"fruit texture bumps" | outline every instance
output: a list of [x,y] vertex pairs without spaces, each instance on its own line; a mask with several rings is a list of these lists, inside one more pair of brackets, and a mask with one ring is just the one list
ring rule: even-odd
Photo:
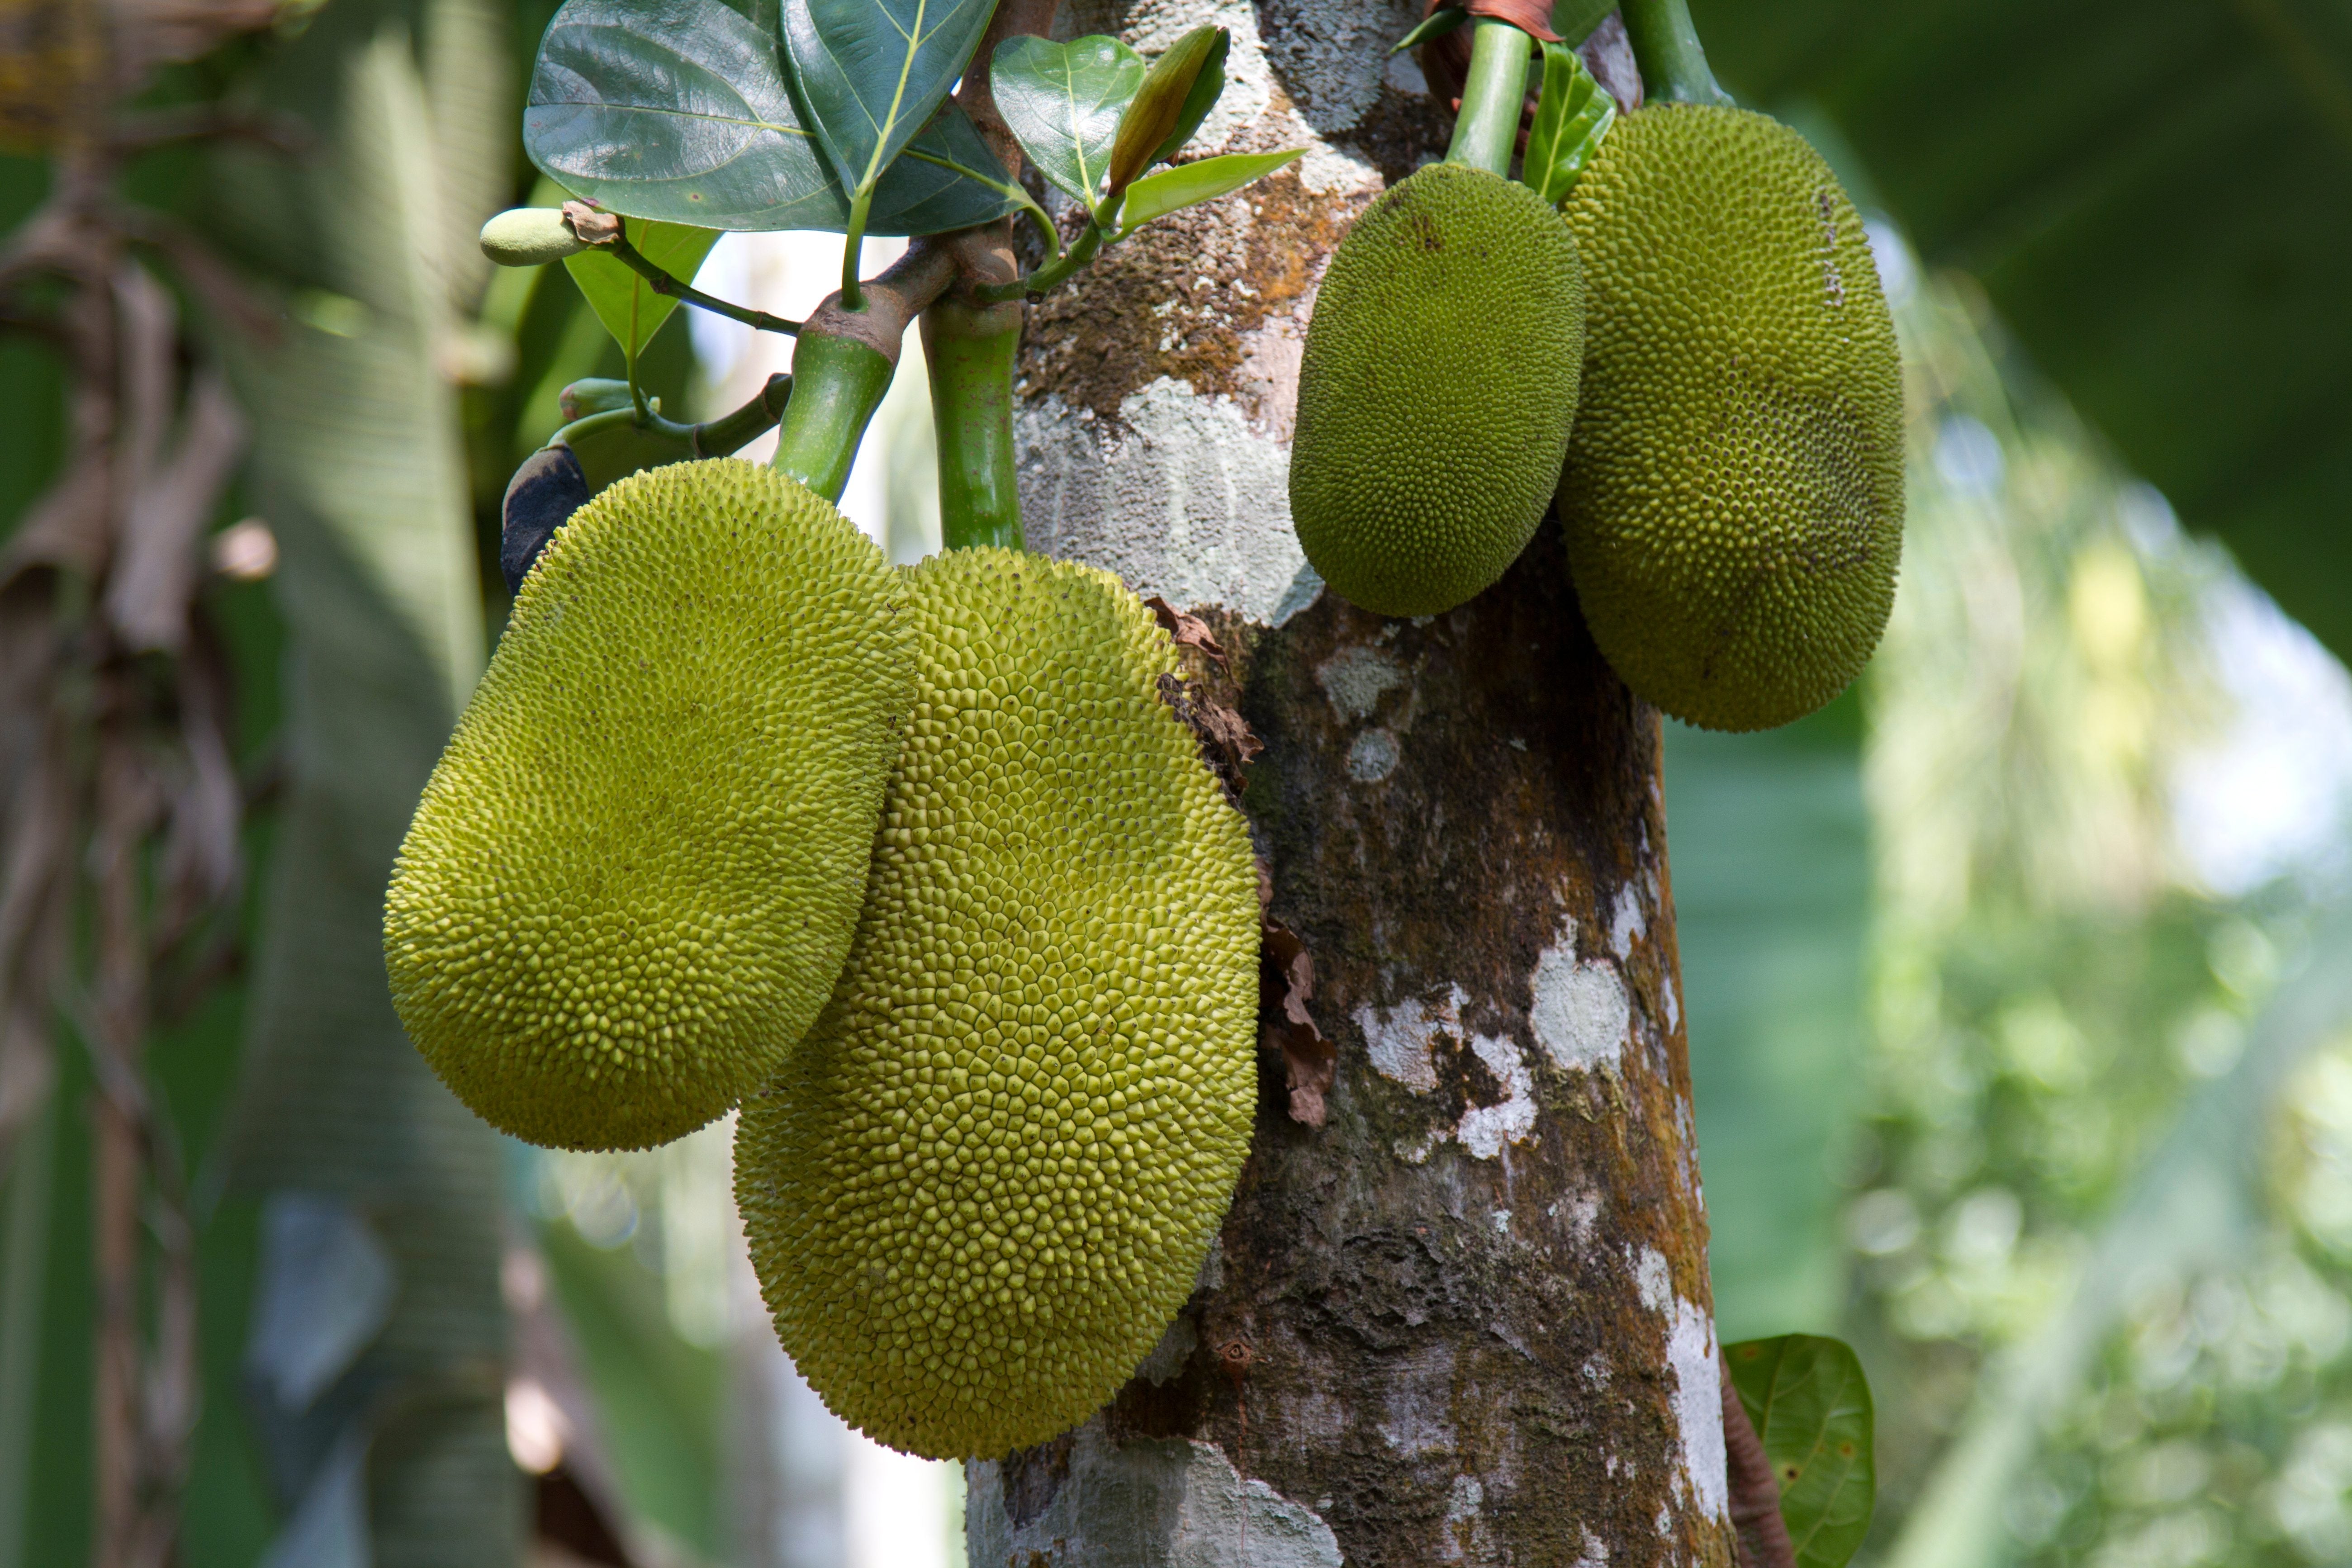
[[1713,729],[1754,730],[1788,722],[1828,702],[1861,670],[1892,609],[1903,515],[1901,379],[1897,346],[1862,223],[1827,165],[1797,133],[1759,114],[1716,106],[1652,106],[1618,121],[1563,207],[1586,264],[1588,349],[1579,421],[1558,491],[1570,562],[1584,614],[1600,649],[1633,689],[1675,717]]
[[491,1123],[530,1142],[572,1148],[640,1148],[681,1135],[721,1114],[779,1063],[819,1013],[850,944],[884,786],[912,697],[913,662],[903,587],[872,544],[825,502],[781,475],[735,459],[665,466],[613,484],[557,531],[523,584],[496,654],[433,774],[403,845],[387,900],[384,948],[394,1003],[413,1041],[459,1098]]
[[1583,339],[1583,286],[1576,243],[1551,206],[1528,187],[1471,167],[1433,163],[1416,172],[1376,200],[1347,234],[1320,287],[1305,344],[1289,487],[1294,526],[1307,557],[1329,586],[1354,604],[1386,616],[1432,615],[1457,606],[1498,579],[1522,552],[1549,501],[1578,407]]
[[1241,1168],[1254,1113],[1258,906],[1249,836],[1155,688],[1173,655],[1147,611],[1108,574],[1015,552],[975,548],[934,557],[911,573],[920,671],[913,720],[888,795],[854,950],[824,1016],[777,1076],[745,1101],[736,1150],[737,1199],[781,1342],[831,1409],[886,1444],[931,1457],[994,1457],[1067,1429],[1105,1403],[1152,1347],[1189,1293]]

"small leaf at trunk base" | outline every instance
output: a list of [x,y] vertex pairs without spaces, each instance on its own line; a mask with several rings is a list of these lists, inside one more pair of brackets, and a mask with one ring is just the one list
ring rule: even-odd
[[1221,62],[1227,41],[1224,28],[1202,26],[1183,35],[1152,64],[1122,118],[1111,153],[1108,195],[1115,199],[1150,163],[1181,125],[1191,104],[1193,87],[1214,58]]
[[1123,113],[1146,77],[1142,58],[1119,40],[1097,35],[1061,44],[1030,35],[1006,38],[993,52],[991,80],[997,108],[1023,149],[1045,179],[1089,207],[1101,193]]
[[1543,83],[1523,163],[1522,180],[1556,205],[1564,201],[1611,128],[1616,115],[1616,103],[1585,68],[1574,49],[1560,41],[1543,44]]
[[1215,198],[1275,172],[1303,155],[1304,148],[1269,153],[1221,155],[1159,171],[1131,183],[1116,215],[1119,232],[1124,235],[1160,216]]
[[[608,252],[594,247],[564,259],[564,265],[600,321],[617,341],[631,364],[677,305],[676,298],[656,292],[650,282]],[[625,226],[628,240],[643,256],[680,282],[690,282],[719,236],[716,230],[682,225],[638,220]]]
[[1781,1510],[1800,1568],[1844,1568],[1867,1532],[1874,1500],[1872,1399],[1859,1363],[1851,1348],[1832,1338],[1790,1335],[1724,1347],[1735,1387],[1780,1480]]

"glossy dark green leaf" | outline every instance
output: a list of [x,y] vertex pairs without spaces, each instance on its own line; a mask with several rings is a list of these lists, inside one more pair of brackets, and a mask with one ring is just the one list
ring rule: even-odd
[[1179,129],[1192,105],[1194,88],[1213,59],[1220,61],[1228,44],[1224,29],[1202,26],[1184,34],[1152,64],[1122,118],[1111,153],[1108,193],[1115,196],[1147,168]]
[[1089,208],[1101,193],[1123,111],[1145,79],[1145,64],[1136,52],[1115,38],[1095,35],[1064,43],[1026,36],[1005,39],[993,53],[991,81],[997,107],[1027,156],[1045,179]]
[[1766,1450],[1780,1487],[1780,1504],[1799,1568],[1844,1568],[1868,1531],[1874,1498],[1872,1400],[1859,1363],[1851,1348],[1833,1338],[1790,1335],[1728,1345],[1724,1349],[1738,1394]]
[[847,210],[813,136],[800,124],[777,58],[776,37],[718,0],[569,0],[548,27],[534,68],[524,126],[525,147],[535,164],[567,189],[618,213],[719,228],[838,228]]
[[1230,31],[1222,27],[1215,30],[1215,36],[1180,110],[1173,129],[1153,153],[1150,163],[1170,162],[1191,140],[1223,93],[1226,81],[1224,64],[1230,49]]
[[1159,216],[1221,196],[1279,169],[1303,155],[1304,148],[1267,153],[1222,155],[1161,170],[1131,183],[1118,209],[1117,220],[1120,233],[1129,233]]
[[2233,11],[2200,0],[1914,0],[1896,14],[1871,0],[1690,0],[1717,75],[1746,102],[1784,110],[1810,105],[1841,134],[1873,189],[1856,192],[1895,217],[1927,262],[1970,271],[2036,365],[2193,528],[2218,534],[2253,578],[2340,656],[2352,656],[2352,289],[2344,286],[2344,258],[2352,253],[2352,156],[2342,85],[2352,79],[2352,33],[2341,6],[2291,0]]
[[877,187],[884,171],[928,123],[967,64],[993,11],[993,0],[782,0],[782,26],[801,105],[808,111],[831,168],[852,196]]
[[1390,48],[1392,55],[1404,52],[1460,27],[1470,19],[1468,10],[1457,5],[1445,5],[1431,13]]
[[[647,279],[604,250],[593,248],[564,259],[565,267],[603,324],[621,346],[625,359],[633,363],[677,305],[676,298],[656,292]],[[637,220],[626,224],[627,238],[643,256],[680,282],[691,282],[718,237],[718,231],[682,225]]]
[[1542,43],[1543,78],[1538,105],[1529,133],[1523,165],[1522,180],[1556,205],[1565,199],[1613,123],[1617,110],[1613,98],[1594,79],[1572,47],[1564,42]]
[[[566,190],[625,216],[727,230],[845,230],[851,205],[786,88],[776,35],[717,0],[569,0],[548,28],[534,71],[523,132],[531,161]],[[910,156],[893,164],[877,187],[865,231],[878,235],[931,233],[988,221],[1019,205],[1006,173],[961,111],[950,105],[916,137]]]

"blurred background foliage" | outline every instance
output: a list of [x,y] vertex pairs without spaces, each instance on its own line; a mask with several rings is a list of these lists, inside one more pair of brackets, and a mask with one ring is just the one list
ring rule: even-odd
[[[2352,680],[2280,602],[2342,654],[2352,643],[2346,226],[2352,223],[2352,13],[2313,0],[2143,5],[1693,0],[1726,83],[1813,136],[1866,208],[1907,359],[1911,508],[1896,618],[1864,682],[1813,720],[1763,736],[1668,731],[1667,808],[1722,1335],[1838,1332],[1861,1350],[1878,1398],[1881,1510],[1864,1561],[1896,1564],[2331,1563],[2352,1557]],[[129,162],[124,195],[204,237],[280,324],[267,343],[219,320],[164,258],[144,258],[182,302],[181,356],[226,366],[260,426],[257,453],[210,518],[215,540],[257,518],[278,546],[274,573],[215,550],[195,595],[230,658],[247,810],[239,962],[148,1043],[148,1071],[196,1218],[201,1382],[178,1559],[191,1566],[516,1560],[791,1568],[953,1560],[956,1477],[851,1440],[775,1352],[732,1226],[725,1127],[639,1156],[552,1154],[491,1139],[446,1103],[388,1026],[372,933],[392,839],[505,607],[493,560],[497,502],[513,466],[556,426],[555,392],[620,360],[558,269],[486,273],[469,246],[480,215],[531,195],[512,112],[550,0],[322,0],[153,77],[142,108],[223,102],[303,121],[297,156],[233,141],[163,145]],[[0,1152],[0,1568],[89,1561],[92,1501],[91,1062],[68,1020],[43,1104]],[[68,367],[39,335],[0,333],[0,539],[69,463]],[[902,374],[852,488],[852,511],[905,560],[931,542],[920,376]],[[704,319],[658,336],[646,368],[667,406],[719,411],[775,366],[747,334]],[[723,241],[705,272],[721,291],[799,315],[822,293],[831,246],[767,236]],[[0,158],[0,229],[15,229],[52,188],[40,147]]]

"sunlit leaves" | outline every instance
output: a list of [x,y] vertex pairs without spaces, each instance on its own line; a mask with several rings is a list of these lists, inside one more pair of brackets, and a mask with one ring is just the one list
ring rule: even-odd
[[1116,217],[1122,235],[1168,213],[1213,199],[1276,171],[1303,155],[1304,148],[1273,153],[1216,156],[1161,170],[1133,182],[1128,188]]
[[[600,321],[619,343],[633,370],[639,354],[677,305],[676,298],[656,292],[647,279],[604,249],[593,248],[567,258],[564,264]],[[716,230],[670,223],[638,221],[626,224],[626,238],[646,258],[679,281],[690,282],[719,236]]]
[[993,10],[992,0],[783,0],[781,22],[800,97],[834,170],[852,196],[873,189],[886,169],[936,112],[971,57]]
[[1088,207],[1101,193],[1123,113],[1146,78],[1144,63],[1135,51],[1112,37],[1095,36],[1061,43],[1033,37],[1008,37],[994,52],[991,79],[997,107],[1024,152],[1045,178]]

